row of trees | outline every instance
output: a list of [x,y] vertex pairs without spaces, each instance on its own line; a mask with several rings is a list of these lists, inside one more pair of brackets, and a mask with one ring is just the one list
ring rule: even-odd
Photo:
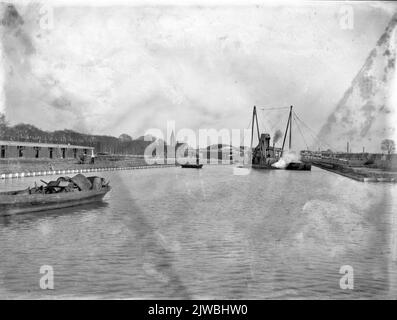
[[0,137],[3,137],[5,135],[5,131],[7,127],[7,124],[6,119],[4,114],[0,113]]
[[132,137],[126,134],[122,134],[119,138],[105,135],[92,135],[80,133],[72,130],[59,130],[51,132],[44,131],[30,124],[18,124],[14,126],[10,126],[6,120],[5,115],[0,113],[0,140],[20,141],[46,143],[66,144],[77,145],[90,146],[95,148],[96,152],[115,154],[124,154],[143,155],[145,148],[152,142],[148,141],[144,141],[143,137],[134,140]]
[[389,154],[391,154],[395,152],[395,141],[390,139],[384,139],[381,143],[381,150],[386,153]]
[[[144,141],[143,137],[134,140],[132,137],[127,134],[122,134],[119,138],[111,136],[101,135],[92,135],[80,133],[70,130],[59,130],[51,132],[44,131],[32,125],[26,124],[18,124],[14,126],[9,125],[4,114],[0,113],[0,140],[8,140],[47,143],[68,144],[90,146],[94,147],[97,152],[116,154],[124,154],[143,155],[145,149],[152,141]],[[381,143],[381,150],[387,154],[391,154],[395,152],[395,142],[390,139],[384,139]]]

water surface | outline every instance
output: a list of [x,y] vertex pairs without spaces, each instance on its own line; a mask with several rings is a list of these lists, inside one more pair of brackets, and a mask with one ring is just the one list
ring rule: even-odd
[[[101,174],[112,182],[113,189],[101,203],[55,211],[0,218],[0,298],[204,298],[247,299],[365,298],[397,298],[397,253],[396,186],[391,184],[375,184],[359,182],[316,168],[310,172],[276,171],[251,171],[249,175],[233,175],[233,166],[206,166],[201,170],[175,168],[106,172]],[[55,285],[54,290],[42,290],[39,286],[40,275],[39,270],[42,265],[53,266]],[[351,265],[354,271],[354,290],[341,290],[339,270],[342,265]],[[0,181],[0,190],[11,190],[33,185],[39,178]]]

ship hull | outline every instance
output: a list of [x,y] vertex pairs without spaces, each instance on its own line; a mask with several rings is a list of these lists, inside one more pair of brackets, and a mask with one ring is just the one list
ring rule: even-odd
[[278,169],[278,168],[271,166],[273,165],[263,164],[253,164],[252,167],[253,169],[270,170],[274,170]]
[[183,168],[188,168],[201,169],[203,166],[203,164],[197,164],[199,165],[193,164],[184,164],[180,166]]
[[3,216],[28,213],[58,209],[77,206],[102,200],[106,193],[110,191],[110,187],[109,186],[97,191],[92,190],[88,191],[79,191],[66,193],[46,194],[21,194],[13,195],[9,193],[4,193],[0,194],[0,216]]
[[285,169],[287,170],[304,171],[311,171],[311,165],[310,163],[302,162],[292,162],[288,164]]
[[281,169],[297,171],[311,171],[311,163],[303,162],[290,162],[285,168],[281,168],[275,167],[269,164],[254,164],[253,163],[252,168],[256,169],[269,170],[274,170]]

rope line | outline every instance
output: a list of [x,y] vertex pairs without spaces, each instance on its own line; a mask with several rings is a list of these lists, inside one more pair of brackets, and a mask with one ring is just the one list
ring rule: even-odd
[[328,143],[326,141],[319,138],[318,139],[318,135],[302,120],[299,117],[295,112],[294,110],[293,112],[296,117],[301,123],[304,126],[309,130],[313,138],[319,142],[320,146],[322,145],[326,145],[328,147],[332,150],[336,149],[334,148]]
[[283,110],[291,108],[289,107],[270,107],[268,108],[264,107],[260,107],[258,108],[265,111],[272,110]]
[[[268,117],[266,122],[269,124],[270,130],[272,132],[274,132],[276,128],[276,125],[278,130],[280,126],[279,124],[281,116],[279,116],[274,122]],[[281,110],[280,109],[284,110],[290,108],[288,107],[286,108],[284,107],[280,108],[277,108],[277,110]],[[264,119],[265,115],[264,112],[262,115]],[[264,109],[261,109],[261,111],[264,111]],[[262,123],[262,118],[261,121]],[[273,110],[275,110],[274,108]]]
[[298,122],[295,116],[295,114],[292,116],[294,116],[295,122],[297,127],[299,131],[306,146],[307,150],[309,150],[309,148],[305,138],[302,132]]

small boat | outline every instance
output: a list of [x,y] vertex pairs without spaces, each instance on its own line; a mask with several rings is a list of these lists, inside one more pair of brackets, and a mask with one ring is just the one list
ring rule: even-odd
[[0,192],[0,216],[4,216],[18,214],[50,210],[76,206],[103,200],[102,199],[111,189],[108,182],[107,184],[104,179],[99,177],[87,177],[79,174],[72,178],[59,177],[56,181],[52,181],[48,183],[44,182],[45,186],[30,188],[23,190],[4,192]]
[[182,164],[181,167],[184,168],[192,168],[201,169],[203,166],[203,164]]
[[186,163],[188,164],[182,164],[181,167],[184,168],[190,168],[201,169],[203,166],[203,164],[200,164],[199,161],[199,155],[197,151],[196,153],[196,164],[192,164]]

